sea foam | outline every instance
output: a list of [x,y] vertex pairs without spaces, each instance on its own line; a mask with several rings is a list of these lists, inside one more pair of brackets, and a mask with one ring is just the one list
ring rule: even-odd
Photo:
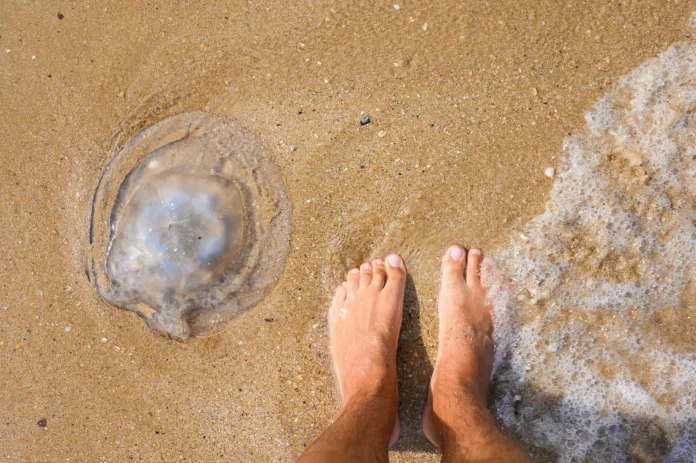
[[[495,255],[496,264],[486,269],[494,306],[497,392],[495,406],[499,420],[540,457],[569,461],[623,461],[646,458],[667,461],[693,461],[696,454],[696,344],[693,340],[696,321],[696,43],[679,42],[624,77],[586,115],[587,129],[564,140],[563,154],[545,212],[533,219],[508,247]],[[498,275],[506,273],[508,284]]]

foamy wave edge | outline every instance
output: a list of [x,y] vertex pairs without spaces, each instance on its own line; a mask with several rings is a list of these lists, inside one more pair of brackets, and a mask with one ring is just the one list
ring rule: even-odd
[[692,461],[696,450],[696,356],[688,350],[681,353],[667,343],[645,348],[652,341],[636,326],[649,325],[657,307],[680,308],[686,287],[696,279],[696,230],[692,221],[696,191],[696,117],[690,115],[696,111],[696,44],[681,41],[620,79],[612,90],[586,114],[587,132],[566,138],[560,168],[545,212],[531,221],[509,247],[498,252],[482,271],[491,296],[495,343],[494,380],[499,384],[495,407],[499,421],[539,454],[556,454],[560,461],[579,459],[619,461],[648,455],[668,461]]

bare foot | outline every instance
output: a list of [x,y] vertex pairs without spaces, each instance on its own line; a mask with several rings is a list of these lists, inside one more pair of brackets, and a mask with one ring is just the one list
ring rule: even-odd
[[443,451],[443,462],[479,462],[532,462],[530,458],[519,446],[500,431],[486,406],[486,399],[494,354],[492,337],[493,325],[485,288],[480,275],[482,255],[479,249],[472,249],[468,254],[459,246],[451,246],[443,257],[441,290],[438,301],[439,323],[439,350],[430,385],[428,399],[423,413],[422,424],[426,437]]
[[466,251],[458,246],[452,246],[443,257],[441,289],[438,300],[439,324],[439,344],[437,360],[431,380],[428,398],[422,419],[423,430],[427,438],[442,449],[443,443],[442,431],[438,418],[448,415],[438,408],[453,405],[448,398],[466,391],[467,399],[474,405],[485,408],[487,391],[492,367],[493,353],[492,331],[493,327],[489,308],[486,303],[486,291],[481,283],[480,270],[482,259],[481,251],[475,248],[469,252],[468,259]]
[[442,259],[442,283],[438,300],[438,312],[440,319],[440,343],[422,420],[424,435],[434,444],[442,449],[444,462],[481,461],[528,462],[533,461],[519,446],[500,431],[486,406],[486,395],[493,365],[493,322],[486,298],[485,284],[481,283],[481,262],[483,257],[478,249],[472,249],[468,254],[461,246],[451,246]]
[[388,422],[387,432],[391,433],[390,444],[394,443],[398,437],[400,426],[398,418],[398,397],[396,373],[396,351],[402,318],[406,273],[403,262],[398,255],[390,255],[385,262],[380,259],[362,265],[360,269],[353,269],[348,272],[346,281],[337,287],[329,314],[329,331],[331,355],[341,397],[344,412],[357,404],[377,398],[387,401],[390,412],[384,417]]

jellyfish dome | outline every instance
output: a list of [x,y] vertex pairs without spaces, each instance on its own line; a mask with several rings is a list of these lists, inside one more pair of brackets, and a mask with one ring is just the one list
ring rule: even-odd
[[215,333],[237,314],[252,307],[272,290],[284,267],[291,237],[291,206],[280,169],[274,164],[256,137],[237,122],[201,112],[190,112],[168,118],[146,128],[116,154],[107,167],[99,183],[94,197],[90,235],[89,274],[100,296],[113,305],[138,313],[153,329],[181,339]]

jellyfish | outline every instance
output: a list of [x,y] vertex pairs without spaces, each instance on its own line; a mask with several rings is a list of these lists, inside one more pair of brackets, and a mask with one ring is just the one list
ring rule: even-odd
[[282,273],[290,245],[292,210],[281,171],[273,162],[258,139],[238,122],[202,112],[189,112],[167,118],[144,129],[120,150],[109,163],[97,187],[93,202],[88,263],[88,274],[100,296],[112,305],[135,312],[154,330],[179,339],[214,334],[238,314],[253,307],[271,291]]

